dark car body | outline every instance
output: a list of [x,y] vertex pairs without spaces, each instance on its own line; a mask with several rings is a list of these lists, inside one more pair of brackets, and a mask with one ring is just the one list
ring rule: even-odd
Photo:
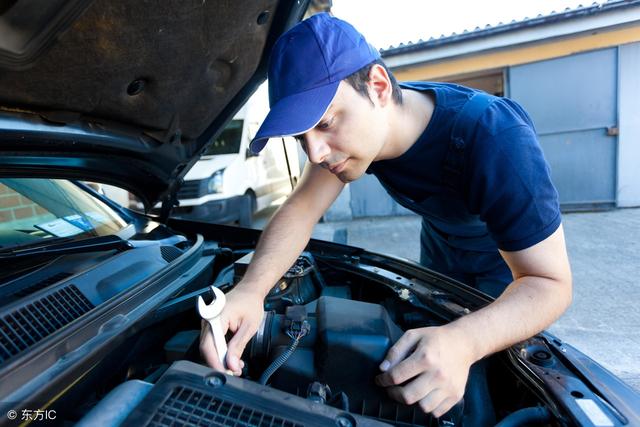
[[[241,279],[259,238],[260,231],[179,219],[170,214],[184,174],[266,75],[267,54],[278,36],[302,17],[307,4],[296,1],[106,1],[19,0],[0,7],[0,204],[0,297],[0,426],[39,423],[94,425],[247,425],[256,426],[373,425],[491,425],[501,420],[515,426],[534,420],[541,425],[640,425],[640,396],[590,358],[545,332],[483,360],[472,368],[463,402],[439,421],[416,408],[392,401],[373,381],[377,366],[392,343],[408,328],[441,325],[490,303],[488,296],[412,262],[329,242],[312,240],[298,260],[275,286],[265,301],[265,321],[245,352],[246,370],[240,378],[208,369],[197,351],[201,320],[196,310],[197,296],[208,297],[212,285],[228,291]],[[126,210],[79,181],[112,183],[134,192],[150,208],[160,201],[164,204],[158,217]],[[306,330],[298,348],[290,353],[290,332],[296,328]],[[259,380],[265,369],[291,353],[264,385]]]

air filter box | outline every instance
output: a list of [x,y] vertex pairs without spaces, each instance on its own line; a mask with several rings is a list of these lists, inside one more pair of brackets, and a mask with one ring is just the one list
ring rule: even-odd
[[381,373],[378,367],[383,360],[388,350],[402,335],[403,331],[393,322],[385,308],[382,305],[331,297],[322,297],[318,299],[316,312],[318,341],[316,359],[318,369],[321,374],[321,381],[330,385],[333,390],[346,392],[352,400],[370,399],[379,394],[385,395],[384,390],[374,384],[374,377]]

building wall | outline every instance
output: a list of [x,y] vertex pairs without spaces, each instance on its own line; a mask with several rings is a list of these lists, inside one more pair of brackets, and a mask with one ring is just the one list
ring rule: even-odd
[[48,212],[32,201],[16,192],[3,184],[0,184],[0,223],[11,222],[13,227],[23,221],[31,227],[34,217],[46,216]]
[[618,80],[619,122],[619,133],[617,188],[617,205],[623,207],[640,206],[640,63],[640,42],[620,46],[618,58],[619,68]]
[[551,169],[551,175],[560,197],[560,202],[564,210],[587,209],[615,206],[617,136],[614,130],[618,124],[617,99],[617,48],[606,48],[509,68],[509,96],[521,104],[533,119],[539,141]]

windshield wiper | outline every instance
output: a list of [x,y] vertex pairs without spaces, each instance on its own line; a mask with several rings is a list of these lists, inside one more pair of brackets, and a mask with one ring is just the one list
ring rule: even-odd
[[120,250],[129,249],[133,247],[129,241],[123,239],[116,235],[109,235],[75,240],[59,242],[50,242],[34,247],[21,248],[0,250],[0,260],[20,257],[44,255],[45,256],[51,256],[68,254],[100,251],[116,249]]

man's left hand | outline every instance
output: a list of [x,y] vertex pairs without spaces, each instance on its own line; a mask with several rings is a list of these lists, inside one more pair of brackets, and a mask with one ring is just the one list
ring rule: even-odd
[[440,327],[427,327],[407,331],[388,352],[385,361],[379,366],[383,373],[376,377],[376,383],[381,386],[389,387],[388,392],[393,399],[409,405],[417,402],[424,412],[440,417],[455,405],[463,396],[470,367],[475,360],[467,341],[456,329],[447,325]]

